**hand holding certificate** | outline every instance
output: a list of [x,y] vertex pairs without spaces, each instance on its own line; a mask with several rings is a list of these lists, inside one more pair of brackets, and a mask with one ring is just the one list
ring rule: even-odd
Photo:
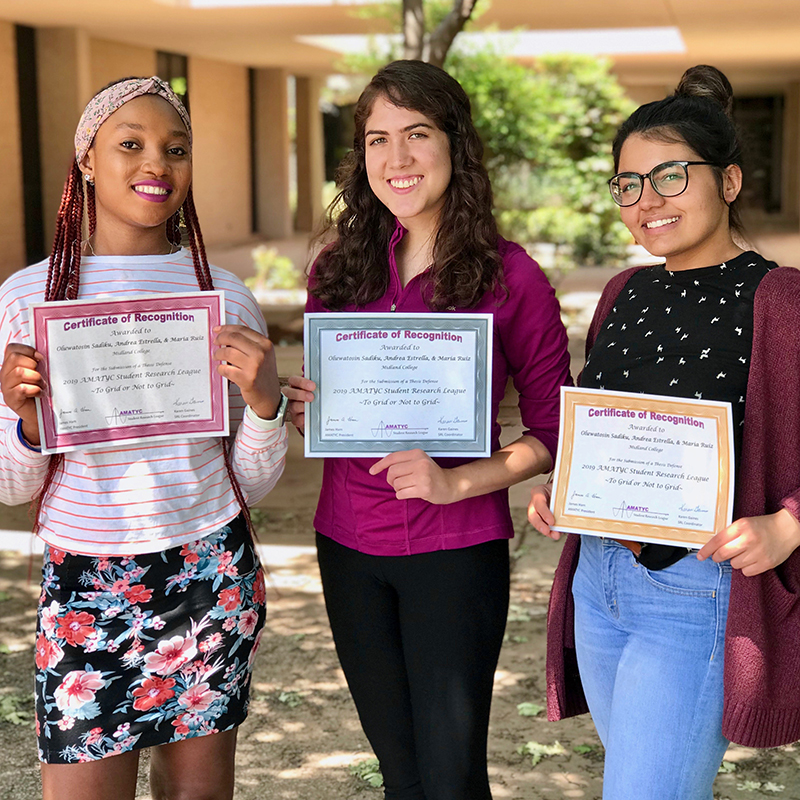
[[165,439],[175,437],[225,436],[228,431],[228,404],[227,381],[217,373],[212,357],[212,329],[224,321],[224,298],[221,292],[199,292],[102,301],[71,301],[31,304],[31,321],[36,349],[45,356],[39,367],[47,389],[37,401],[42,452],[53,453],[133,441]]
[[733,501],[733,444],[730,405],[725,403],[563,387],[561,398],[561,423],[551,508],[556,520],[553,530],[680,545],[697,548],[731,522]]

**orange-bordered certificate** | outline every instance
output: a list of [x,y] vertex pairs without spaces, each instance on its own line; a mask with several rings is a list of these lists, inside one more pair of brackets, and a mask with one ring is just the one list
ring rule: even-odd
[[561,388],[561,421],[552,500],[555,530],[699,548],[732,520],[734,473],[731,407],[729,403],[590,389]]

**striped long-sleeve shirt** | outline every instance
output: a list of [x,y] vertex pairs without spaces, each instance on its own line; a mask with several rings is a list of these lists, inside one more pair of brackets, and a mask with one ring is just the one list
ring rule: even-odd
[[[128,444],[67,452],[39,516],[39,536],[56,548],[80,554],[131,554],[159,551],[191,541],[216,530],[240,513],[225,465],[220,438],[189,438],[165,442]],[[190,252],[183,250],[168,256],[102,256],[82,258],[80,299],[102,298],[198,291]],[[264,431],[248,417],[238,387],[230,383],[231,457],[234,471],[250,504],[255,503],[271,490],[283,471],[287,444],[286,427]],[[51,458],[22,443],[17,432],[17,417],[0,398],[0,501],[12,505],[30,501],[41,488]],[[10,342],[32,344],[28,327],[29,303],[42,301],[47,272],[47,261],[14,273],[0,288],[0,358]],[[223,270],[211,267],[215,288],[225,292],[227,323],[244,325],[266,335],[264,319],[251,293],[238,278]]]

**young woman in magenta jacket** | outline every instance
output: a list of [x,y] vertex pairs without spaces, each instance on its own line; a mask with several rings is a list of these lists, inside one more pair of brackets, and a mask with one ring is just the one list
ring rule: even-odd
[[[507,495],[508,486],[551,469],[556,444],[560,386],[569,381],[567,343],[554,292],[536,263],[517,245],[499,238],[492,214],[491,186],[481,160],[483,148],[470,117],[470,104],[459,84],[442,70],[421,62],[399,61],[382,68],[362,94],[356,107],[354,149],[341,165],[339,207],[330,223],[336,237],[313,265],[307,311],[424,312],[468,311],[493,314],[494,340],[492,383],[493,455],[483,460],[431,459],[422,450],[400,451],[383,458],[328,458],[315,523],[324,594],[337,650],[365,731],[381,764],[387,798],[412,800],[487,800],[490,796],[486,762],[486,744],[493,679],[507,616],[509,581],[508,540],[513,534]],[[510,375],[515,382],[525,433],[515,441],[500,448],[497,411]],[[314,383],[296,376],[287,392],[294,423],[303,431],[305,402],[314,402]]]

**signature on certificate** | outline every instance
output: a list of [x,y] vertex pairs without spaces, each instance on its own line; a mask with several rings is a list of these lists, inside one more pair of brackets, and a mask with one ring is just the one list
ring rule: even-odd
[[680,511],[686,513],[704,514],[708,513],[709,509],[702,507],[698,505],[694,506],[687,506],[686,504],[682,504],[679,508]]

